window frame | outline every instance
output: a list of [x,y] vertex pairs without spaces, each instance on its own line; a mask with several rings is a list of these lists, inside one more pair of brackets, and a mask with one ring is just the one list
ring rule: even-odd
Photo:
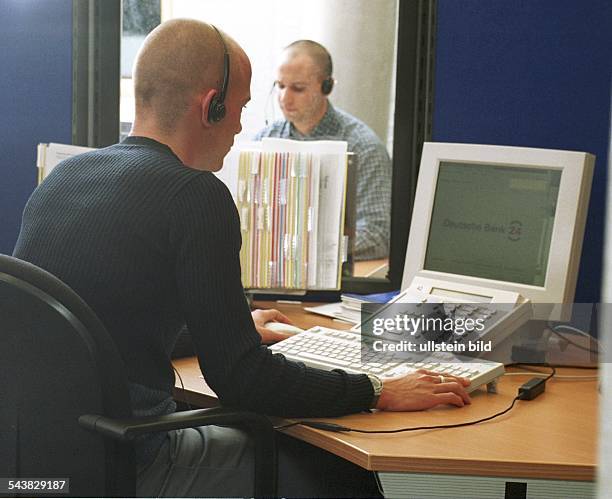
[[119,135],[120,62],[121,26],[121,0],[73,0],[73,54],[72,89],[72,144],[91,147],[104,147],[117,142]]

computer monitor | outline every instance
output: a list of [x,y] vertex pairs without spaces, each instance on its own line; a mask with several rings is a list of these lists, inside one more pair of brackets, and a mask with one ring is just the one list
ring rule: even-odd
[[550,304],[571,303],[574,298],[595,157],[589,153],[502,146],[444,143],[424,143],[403,277],[402,290],[420,278],[462,285],[471,289],[488,288],[516,292],[532,302]]

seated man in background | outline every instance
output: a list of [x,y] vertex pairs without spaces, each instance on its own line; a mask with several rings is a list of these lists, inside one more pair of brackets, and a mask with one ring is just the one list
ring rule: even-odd
[[258,133],[255,138],[274,137],[301,140],[345,140],[348,144],[348,151],[354,153],[352,165],[356,170],[356,190],[355,194],[356,214],[356,232],[353,251],[354,258],[358,260],[385,258],[389,255],[392,168],[390,159],[384,146],[374,132],[365,123],[345,112],[332,106],[328,99],[334,85],[332,74],[332,60],[328,51],[319,43],[309,40],[299,40],[286,47],[283,51],[275,85],[278,92],[278,102],[285,118],[275,122]]
[[[464,387],[468,381],[450,377],[442,384],[440,375],[426,371],[384,381],[366,375],[313,369],[273,353],[261,343],[265,321],[287,319],[276,311],[250,311],[242,291],[240,262],[240,222],[229,190],[212,172],[218,170],[241,126],[241,110],[250,98],[251,67],[248,57],[236,42],[210,25],[195,20],[177,19],[162,24],[148,35],[138,55],[134,73],[136,113],[131,135],[121,143],[64,160],[38,187],[27,202],[14,255],[56,275],[79,294],[101,319],[117,346],[125,364],[134,416],[169,414],[175,410],[172,391],[175,381],[170,354],[181,326],[187,323],[205,379],[224,405],[280,416],[332,416],[358,412],[373,407],[383,410],[420,410],[447,403],[462,406],[470,401]],[[209,426],[158,434],[139,441],[137,447],[139,496],[252,496],[252,448],[245,433],[231,428]],[[345,484],[348,488],[329,490],[329,495],[352,496],[370,476],[365,470],[317,449],[281,436],[279,455],[279,493],[284,496],[319,496],[322,491],[308,487],[322,483]],[[329,459],[334,458],[345,471],[337,476]],[[372,489],[363,488],[359,493],[372,495]]]

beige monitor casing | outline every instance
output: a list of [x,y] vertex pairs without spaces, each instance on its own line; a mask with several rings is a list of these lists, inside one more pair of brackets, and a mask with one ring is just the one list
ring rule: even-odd
[[[517,293],[532,303],[553,304],[570,304],[574,298],[595,159],[592,154],[581,152],[487,145],[443,143],[424,143],[401,289],[425,283],[442,288],[459,292],[468,289],[477,294],[494,295],[504,291]],[[529,168],[558,169],[562,172],[556,211],[551,240],[547,271],[544,286],[536,286],[426,270],[424,265],[439,168],[441,161]]]

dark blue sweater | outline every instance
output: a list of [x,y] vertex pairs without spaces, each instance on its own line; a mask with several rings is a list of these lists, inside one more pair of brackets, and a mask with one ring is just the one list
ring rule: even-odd
[[192,334],[202,371],[208,384],[218,395],[222,403],[274,415],[324,416],[345,414],[366,409],[372,398],[372,388],[366,376],[316,370],[291,361],[261,345],[241,285],[239,255],[241,240],[237,210],[226,186],[211,173],[187,168],[167,146],[147,138],[130,137],[120,144],[71,158],[61,163],[33,193],[25,208],[21,230],[14,254],[51,272],[73,288],[93,309],[108,329],[122,355],[132,387],[132,397],[135,414],[158,414],[174,410],[170,395],[175,380],[169,356],[180,328],[185,322]]

